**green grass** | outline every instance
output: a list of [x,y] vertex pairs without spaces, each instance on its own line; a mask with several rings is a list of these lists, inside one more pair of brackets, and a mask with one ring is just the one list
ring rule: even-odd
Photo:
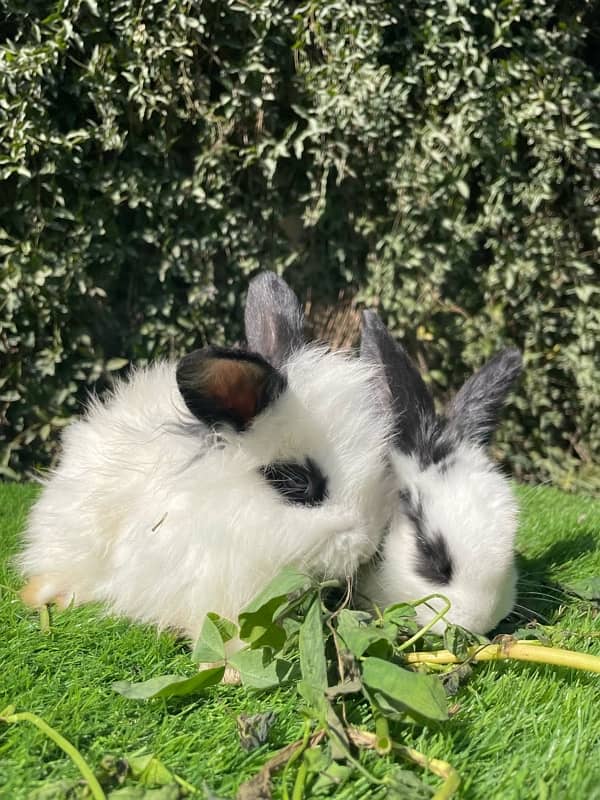
[[[232,797],[239,783],[258,769],[268,755],[301,735],[303,721],[295,691],[254,692],[235,687],[216,687],[194,700],[131,702],[113,693],[109,684],[118,679],[142,680],[168,672],[194,674],[186,645],[169,635],[157,636],[154,630],[104,616],[98,607],[74,609],[53,616],[50,634],[41,632],[39,615],[23,607],[16,594],[20,581],[10,565],[29,506],[36,495],[34,487],[0,484],[0,709],[9,704],[38,714],[76,745],[94,768],[107,752],[120,756],[144,748],[156,754],[168,767],[200,789],[205,782],[220,795]],[[433,757],[449,761],[462,776],[460,798],[556,798],[562,800],[600,798],[600,676],[522,663],[497,663],[477,666],[473,679],[454,698],[461,708],[447,724],[425,728],[400,726],[393,731],[397,739]],[[600,502],[541,488],[519,488],[523,511],[518,543],[523,579],[521,601],[548,620],[547,632],[554,645],[600,654],[600,618],[592,605],[572,598],[550,586],[600,574]],[[19,800],[44,783],[78,776],[76,768],[53,743],[27,723],[0,727],[0,798]],[[247,755],[237,744],[236,714],[269,709],[278,711],[269,746]],[[363,779],[338,791],[338,798],[370,797]]]

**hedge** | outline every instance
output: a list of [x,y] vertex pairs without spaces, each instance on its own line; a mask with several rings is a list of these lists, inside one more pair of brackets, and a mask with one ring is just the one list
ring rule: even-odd
[[598,109],[598,3],[537,0],[415,0],[406,4],[369,0],[322,2],[171,0],[58,0],[8,0],[0,26],[3,42],[0,53],[0,350],[1,472],[6,477],[23,478],[53,462],[59,433],[92,386],[101,386],[127,362],[181,353],[207,341],[237,340],[247,277],[263,267],[278,271],[321,308],[335,302],[340,289],[360,303],[376,306],[422,365],[441,400],[498,347],[511,342],[525,349],[526,373],[497,440],[497,453],[518,476],[596,491],[600,481],[592,456],[600,451],[599,391],[600,283],[596,272],[600,247],[600,121]]

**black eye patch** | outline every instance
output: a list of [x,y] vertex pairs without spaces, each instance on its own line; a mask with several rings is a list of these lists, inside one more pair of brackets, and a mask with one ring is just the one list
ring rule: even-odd
[[259,469],[269,483],[286,501],[294,504],[312,506],[321,504],[327,496],[327,480],[315,462],[308,457],[303,464],[296,462],[275,462]]
[[425,538],[417,536],[418,559],[417,570],[422,577],[435,583],[446,585],[450,582],[453,572],[453,564],[448,551],[445,539],[440,533],[435,533]]
[[445,539],[440,532],[430,534],[426,532],[421,498],[420,496],[416,505],[411,502],[410,494],[405,491],[400,491],[400,498],[406,507],[406,512],[415,527],[415,540],[417,548],[417,558],[416,569],[419,575],[427,580],[446,586],[451,580],[454,568]]

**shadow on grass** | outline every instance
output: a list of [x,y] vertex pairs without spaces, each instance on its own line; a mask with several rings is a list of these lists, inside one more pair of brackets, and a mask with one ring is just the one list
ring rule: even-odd
[[513,613],[500,623],[494,634],[511,633],[528,622],[537,621],[546,624],[553,622],[560,607],[575,597],[567,591],[551,576],[556,567],[575,561],[588,554],[596,551],[598,547],[597,535],[590,531],[581,531],[577,536],[561,541],[556,542],[540,555],[532,558],[517,554],[517,567],[519,576],[517,604]]

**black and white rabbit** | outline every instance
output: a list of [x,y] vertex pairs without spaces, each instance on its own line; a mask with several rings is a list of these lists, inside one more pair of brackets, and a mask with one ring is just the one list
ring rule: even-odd
[[235,619],[241,608],[285,565],[294,565],[316,575],[347,577],[374,554],[385,526],[389,507],[389,481],[386,456],[392,421],[371,402],[378,368],[352,356],[303,341],[303,314],[293,291],[273,273],[263,273],[250,283],[245,314],[248,350],[208,347],[189,354],[178,362],[166,361],[135,371],[105,398],[91,401],[85,416],[64,430],[62,458],[31,512],[19,567],[29,581],[21,596],[30,604],[103,601],[111,611],[136,619],[182,630],[194,639],[208,610]]
[[[361,594],[381,607],[403,601],[412,601],[437,592],[447,597],[452,605],[446,619],[476,633],[487,633],[512,610],[516,595],[514,543],[517,526],[517,504],[508,480],[494,465],[486,451],[504,401],[522,369],[521,355],[517,349],[505,349],[494,356],[462,386],[441,417],[435,412],[433,399],[413,362],[400,344],[396,343],[376,314],[368,311],[363,314],[361,356],[383,367],[383,404],[392,410],[396,424],[391,459],[396,498],[389,528],[376,557],[361,573],[358,589]],[[418,606],[418,619],[425,624],[435,613],[425,606]],[[444,605],[437,599],[429,604],[438,611]],[[433,629],[441,633],[445,626],[439,621]]]

